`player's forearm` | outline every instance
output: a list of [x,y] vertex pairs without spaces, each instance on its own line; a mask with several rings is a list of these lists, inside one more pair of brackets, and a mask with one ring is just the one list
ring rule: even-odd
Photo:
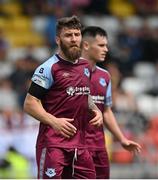
[[24,104],[24,111],[39,121],[45,124],[51,125],[53,120],[55,120],[55,117],[50,114],[46,112],[41,103],[40,100],[39,100],[32,96],[28,94],[26,97]]
[[125,137],[122,132],[118,124],[117,123],[116,119],[112,111],[110,110],[106,111],[103,113],[103,115],[104,123],[107,128],[115,137],[115,139],[116,137],[118,141],[123,142],[125,138]]
[[89,110],[93,110],[91,111],[95,110],[100,111],[99,109],[95,104],[92,99],[91,95],[89,95],[88,98],[88,102]]

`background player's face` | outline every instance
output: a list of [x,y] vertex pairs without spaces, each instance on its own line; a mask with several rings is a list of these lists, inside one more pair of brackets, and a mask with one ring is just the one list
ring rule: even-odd
[[97,62],[101,62],[105,60],[106,55],[108,51],[108,43],[107,38],[103,36],[97,35],[94,39],[93,37],[91,42],[90,40],[89,43],[88,53],[90,60],[91,60],[97,63]]
[[60,48],[62,55],[67,59],[73,61],[77,59],[81,56],[81,31],[78,29],[72,29],[64,28],[61,32],[59,36],[58,38],[57,36],[57,43]]

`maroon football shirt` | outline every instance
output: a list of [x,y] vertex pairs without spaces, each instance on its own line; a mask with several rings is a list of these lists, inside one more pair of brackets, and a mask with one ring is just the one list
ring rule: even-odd
[[81,59],[75,63],[72,63],[68,61],[64,60],[57,55],[54,55],[41,65],[37,68],[32,78],[33,82],[48,90],[48,92],[41,101],[43,106],[46,111],[58,118],[74,118],[74,122],[71,123],[77,128],[77,132],[74,136],[69,139],[64,137],[56,131],[51,127],[40,122],[39,134],[38,135],[37,146],[52,147],[74,148],[78,147],[85,148],[85,131],[87,127],[88,121],[88,95],[90,92],[90,67],[88,61]]
[[[112,105],[111,90],[111,78],[109,73],[105,70],[97,66],[96,66],[95,70],[92,72],[91,77],[91,84],[90,88],[91,94],[93,101],[98,107],[103,113],[105,106],[110,106]],[[91,125],[89,125],[87,131],[86,136],[87,146],[91,149],[95,149],[93,150],[100,149],[105,149],[105,143],[104,128],[102,127],[97,128]],[[91,118],[90,116],[89,119]]]

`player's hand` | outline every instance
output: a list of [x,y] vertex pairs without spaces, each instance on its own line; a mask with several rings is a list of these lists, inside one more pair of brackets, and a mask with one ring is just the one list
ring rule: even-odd
[[141,151],[141,146],[137,143],[133,141],[126,139],[125,140],[121,142],[122,147],[127,150],[134,153],[140,153]]
[[75,126],[70,123],[73,121],[74,121],[74,119],[64,118],[56,118],[53,123],[53,128],[56,130],[65,137],[68,138],[69,138],[75,135],[75,134],[77,130]]
[[95,126],[98,127],[102,125],[103,123],[103,116],[100,110],[93,110],[95,117],[89,121],[90,124]]

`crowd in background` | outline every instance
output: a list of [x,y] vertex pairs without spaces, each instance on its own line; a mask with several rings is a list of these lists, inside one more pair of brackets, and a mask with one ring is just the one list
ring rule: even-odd
[[[140,164],[149,165],[154,167],[158,166],[158,83],[158,0],[66,0],[26,0],[1,0],[0,3],[0,145],[0,178],[27,178],[36,176],[35,153],[35,141],[38,129],[38,122],[23,112],[23,102],[33,73],[36,67],[54,53],[56,49],[55,38],[55,25],[58,18],[74,14],[77,15],[85,26],[92,25],[97,25],[106,29],[108,33],[109,45],[110,50],[105,62],[98,65],[110,71],[112,78],[113,109],[121,128],[127,137],[140,143],[143,147],[142,152],[139,156],[135,156],[125,151],[109,133],[105,129],[106,139],[112,164],[118,163],[124,165],[131,164]],[[158,178],[158,174],[156,169],[144,168],[146,173],[134,178]],[[23,169],[18,169],[18,167],[23,167]],[[16,159],[21,158],[21,160]]]

